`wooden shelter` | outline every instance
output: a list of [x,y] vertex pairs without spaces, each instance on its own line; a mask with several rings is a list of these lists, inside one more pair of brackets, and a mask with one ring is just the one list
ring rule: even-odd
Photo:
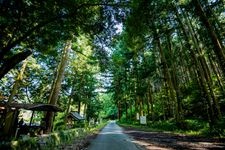
[[81,125],[81,122],[85,120],[85,118],[81,116],[78,112],[70,112],[67,117],[67,125],[70,129],[71,128],[77,125]]
[[[33,126],[32,123],[33,118],[35,111],[40,112],[38,111],[53,112],[57,112],[62,111],[60,108],[54,105],[48,104],[39,103],[35,104],[31,104],[13,103],[7,104],[6,102],[2,102],[1,104],[0,102],[0,132],[3,133],[4,136],[10,136],[17,135],[18,129],[19,128],[21,132],[23,128],[21,125],[24,123],[21,123],[19,124],[18,116],[21,109],[30,110],[32,111],[32,116],[31,114],[30,122],[28,126],[26,124],[26,132],[24,129],[24,135],[27,132],[32,131],[29,129],[35,128],[37,129],[43,127],[41,128],[46,128],[46,124],[38,126]],[[45,121],[44,117],[43,120],[44,121]]]

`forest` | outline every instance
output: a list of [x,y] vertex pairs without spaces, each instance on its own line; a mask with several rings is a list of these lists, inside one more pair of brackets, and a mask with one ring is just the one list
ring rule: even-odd
[[[225,2],[221,0],[83,0],[47,0],[43,1],[33,0],[0,0],[0,7],[0,141],[6,135],[14,136],[15,132],[11,128],[17,127],[17,122],[23,118],[24,123],[29,125],[30,117],[24,118],[25,109],[37,111],[36,115],[32,115],[30,125],[41,123],[41,117],[45,118],[45,124],[44,133],[56,132],[71,129],[67,119],[71,112],[77,112],[80,116],[85,118],[85,122],[79,121],[71,128],[83,127],[110,119],[117,119],[119,123],[140,126],[140,117],[144,117],[147,121],[145,127],[173,131],[188,131],[206,135],[224,137],[225,133]],[[44,112],[34,108],[37,104],[46,104],[46,109],[53,110]],[[16,118],[11,112],[19,113]]]

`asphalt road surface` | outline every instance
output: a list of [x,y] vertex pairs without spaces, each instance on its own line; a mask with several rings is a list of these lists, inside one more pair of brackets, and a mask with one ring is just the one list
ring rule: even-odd
[[128,137],[129,136],[123,133],[123,129],[116,124],[115,121],[111,121],[107,126],[102,129],[102,130],[94,140],[93,140],[88,148],[88,150],[140,150],[140,148],[132,142],[132,139]]

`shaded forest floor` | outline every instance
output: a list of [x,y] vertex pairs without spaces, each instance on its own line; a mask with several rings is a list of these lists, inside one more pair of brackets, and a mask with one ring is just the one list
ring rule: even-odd
[[167,132],[148,132],[139,130],[135,128],[128,127],[124,127],[124,132],[133,138],[133,142],[140,146],[144,149],[150,150],[175,150],[179,149],[194,150],[210,150],[221,149],[225,149],[225,139],[211,138],[198,137],[194,136],[189,136],[181,134],[175,134]]

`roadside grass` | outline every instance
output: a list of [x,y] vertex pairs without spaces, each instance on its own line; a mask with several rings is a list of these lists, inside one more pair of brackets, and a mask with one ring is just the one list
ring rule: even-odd
[[89,127],[89,131],[92,133],[99,133],[97,132],[101,131],[101,129],[105,127],[108,123],[108,121],[103,121],[103,122],[99,124],[94,127]]
[[[73,149],[84,149],[90,144],[90,140],[96,136],[107,124],[108,123],[107,121],[103,121],[103,122],[97,125],[94,125],[87,127],[86,128],[88,132],[83,132],[85,133],[78,135],[80,136],[76,138],[71,141],[66,143],[63,143],[59,146],[57,146],[61,148],[59,149],[65,149],[65,147],[69,146],[67,145],[72,145]],[[73,143],[78,143],[77,146],[75,146],[76,144]],[[72,147],[70,146],[69,150]]]
[[183,126],[177,125],[174,120],[163,121],[147,122],[147,125],[142,125],[138,122],[131,122],[121,121],[117,121],[118,124],[123,127],[132,128],[144,131],[151,132],[165,132],[170,133],[187,135],[191,136],[208,137],[216,137],[223,138],[225,137],[224,135],[225,131],[224,129],[211,131],[210,130],[208,123],[204,122],[204,121],[192,119],[188,119],[183,122]]

